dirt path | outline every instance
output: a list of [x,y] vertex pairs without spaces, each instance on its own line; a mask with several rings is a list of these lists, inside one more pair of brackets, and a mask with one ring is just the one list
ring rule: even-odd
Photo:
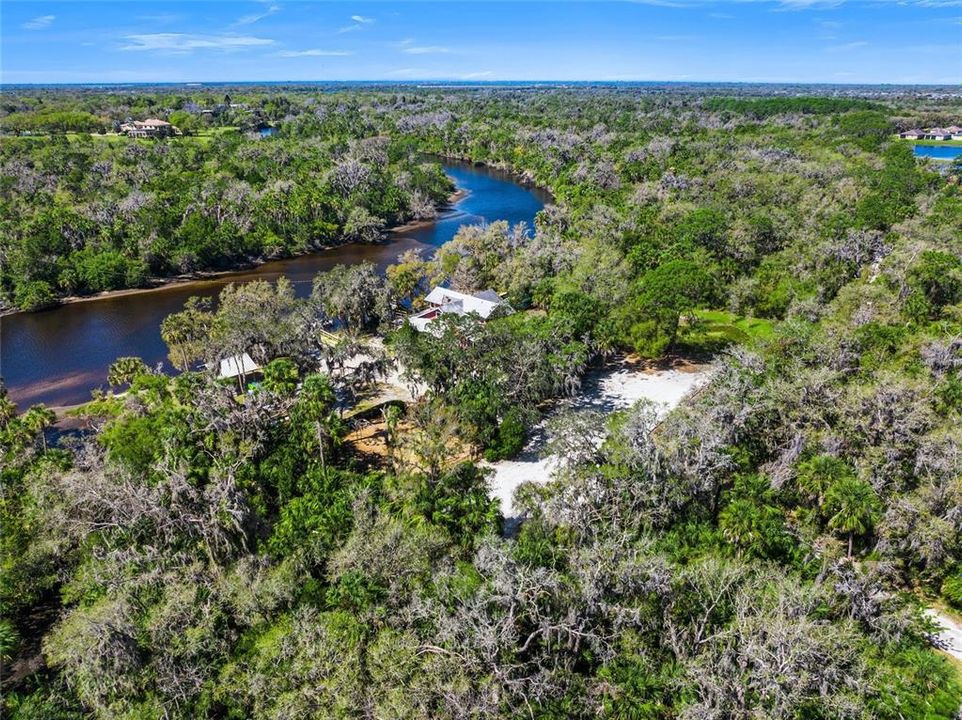
[[[712,367],[707,365],[688,366],[678,369],[650,369],[624,362],[589,374],[586,378],[581,392],[577,397],[561,402],[555,412],[573,409],[589,409],[607,413],[628,408],[640,400],[647,399],[657,404],[662,414],[666,414],[691,392],[708,380]],[[491,480],[492,494],[499,499],[504,517],[514,518],[513,495],[518,486],[527,481],[543,484],[549,481],[556,462],[552,457],[542,455],[547,441],[545,424],[544,420],[532,430],[532,435],[524,449],[515,459],[483,464],[495,470]]]

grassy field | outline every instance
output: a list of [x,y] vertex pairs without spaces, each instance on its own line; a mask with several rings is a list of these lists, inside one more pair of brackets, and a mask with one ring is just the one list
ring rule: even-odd
[[740,316],[730,312],[721,310],[696,310],[693,318],[684,323],[680,335],[680,345],[693,352],[715,352],[729,345],[747,343],[755,339],[766,339],[772,336],[773,324],[770,320]]
[[[942,141],[938,140],[911,140],[907,139],[903,141],[916,146],[932,146],[936,147],[943,146],[962,146],[962,140],[946,140]],[[891,137],[896,140],[902,140],[897,134]]]
[[[81,142],[88,137],[97,142],[104,142],[114,144],[137,142],[144,144],[149,144],[157,141],[150,139],[131,139],[124,135],[113,133],[101,134],[97,133],[89,134],[73,132],[68,132],[64,134],[69,142]],[[169,139],[174,142],[194,142],[202,144],[207,144],[214,138],[225,134],[240,131],[237,126],[225,126],[202,130],[195,134],[187,136],[179,136]],[[51,135],[29,135],[25,136],[6,136],[2,139],[18,138],[34,140],[38,142],[48,140]]]

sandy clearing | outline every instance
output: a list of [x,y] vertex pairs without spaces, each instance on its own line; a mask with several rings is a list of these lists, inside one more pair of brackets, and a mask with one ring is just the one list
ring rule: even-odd
[[943,629],[934,639],[934,643],[937,647],[958,660],[962,661],[962,625],[934,608],[927,608],[923,613],[937,622]]
[[[628,408],[640,400],[647,399],[657,403],[661,415],[666,414],[691,392],[707,382],[712,370],[710,365],[689,366],[682,370],[676,369],[659,370],[643,368],[625,363],[590,373],[585,379],[581,393],[577,397],[561,402],[555,412],[571,409],[591,409],[607,413]],[[492,496],[498,498],[505,518],[514,518],[513,495],[518,486],[527,481],[543,484],[549,481],[556,462],[554,458],[542,455],[547,439],[544,421],[532,429],[532,437],[516,459],[482,464],[495,470],[491,480]]]

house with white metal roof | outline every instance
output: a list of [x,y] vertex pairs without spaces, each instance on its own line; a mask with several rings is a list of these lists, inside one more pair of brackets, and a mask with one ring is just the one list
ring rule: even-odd
[[485,290],[474,293],[465,293],[442,287],[435,287],[425,298],[428,308],[410,317],[409,322],[414,328],[422,332],[428,331],[431,322],[444,314],[466,315],[473,313],[477,314],[481,319],[486,320],[499,308],[509,313],[514,311],[509,304],[499,295],[492,290]]
[[235,355],[220,360],[218,378],[223,379],[240,377],[245,378],[249,375],[259,372],[261,369],[250,356],[247,352]]

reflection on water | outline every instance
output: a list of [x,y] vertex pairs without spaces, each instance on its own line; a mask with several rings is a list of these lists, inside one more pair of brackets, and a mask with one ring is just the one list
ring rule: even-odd
[[298,296],[309,295],[313,276],[336,265],[372,262],[381,270],[395,261],[400,252],[416,248],[431,250],[450,240],[461,225],[504,219],[513,224],[523,221],[530,225],[547,198],[543,193],[522,187],[503,173],[470,165],[445,162],[445,170],[467,194],[434,223],[395,234],[383,245],[348,245],[306,256],[269,262],[254,269],[223,276],[216,279],[166,287],[146,293],[116,296],[67,305],[40,313],[22,313],[0,318],[0,373],[7,382],[12,399],[22,407],[40,402],[53,406],[76,404],[89,400],[91,389],[105,384],[107,368],[119,356],[141,356],[150,366],[161,362],[167,368],[166,348],[158,330],[163,317],[180,310],[191,295],[214,296],[228,283],[258,279],[275,280],[284,275],[292,281]]

